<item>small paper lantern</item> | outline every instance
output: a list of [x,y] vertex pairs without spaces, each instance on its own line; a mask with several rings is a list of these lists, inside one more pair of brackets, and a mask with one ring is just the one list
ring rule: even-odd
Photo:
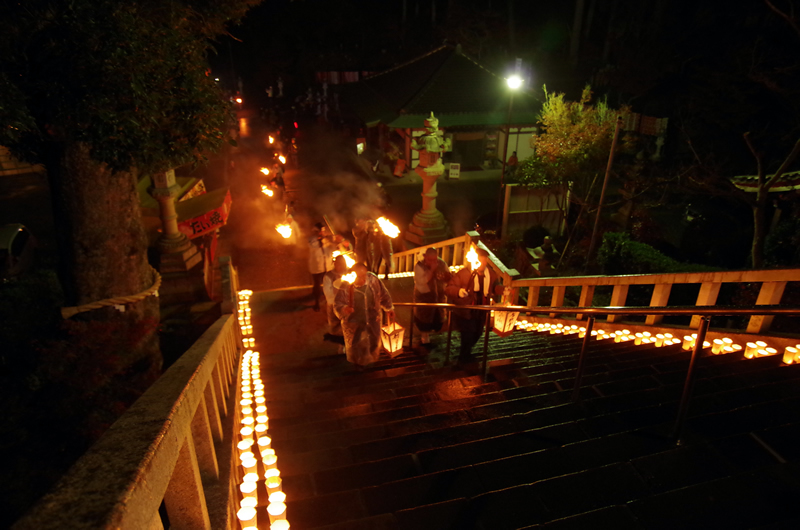
[[270,530],[288,530],[290,529],[290,525],[287,519],[281,519],[276,521],[270,525]]
[[798,348],[789,346],[785,348],[783,359],[783,363],[788,364],[793,364],[798,353]]
[[[498,336],[503,337],[509,336],[513,333],[516,322],[520,312],[504,311],[492,311],[494,317],[493,324],[493,330]],[[563,326],[564,325],[560,324],[557,326],[551,327],[551,333],[560,333]]]
[[237,517],[241,522],[243,528],[256,527],[257,529],[257,520],[256,509],[253,507],[242,507],[237,513]]
[[281,502],[270,502],[267,508],[267,511],[269,515],[270,521],[273,525],[277,521],[285,518],[286,507],[285,503]]
[[387,353],[393,358],[397,355],[402,352],[403,348],[404,328],[396,322],[391,322],[385,326],[382,326],[381,331],[381,336],[382,344]]

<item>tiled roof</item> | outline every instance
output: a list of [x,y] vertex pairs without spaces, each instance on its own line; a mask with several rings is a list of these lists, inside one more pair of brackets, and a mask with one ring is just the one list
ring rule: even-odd
[[[344,95],[345,100],[365,123],[371,126],[380,123],[399,128],[422,127],[422,121],[433,111],[442,127],[455,126],[484,125],[501,126],[507,124],[510,91],[502,78],[487,69],[455,47],[443,46],[413,60],[369,77],[362,81],[348,86]],[[535,122],[542,103],[529,93],[521,91],[514,94],[510,124],[515,125],[529,125]]]
[[[789,172],[784,173],[774,185],[770,188],[769,192],[782,192],[800,189],[800,171]],[[744,191],[751,192],[756,192],[758,188],[758,177],[755,175],[750,175],[746,176],[735,176],[730,179],[735,186]],[[767,175],[766,178],[768,179],[773,175]]]

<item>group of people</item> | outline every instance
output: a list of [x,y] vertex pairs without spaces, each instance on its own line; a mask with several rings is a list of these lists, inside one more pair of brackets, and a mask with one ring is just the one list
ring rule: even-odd
[[[349,244],[343,237],[332,235],[325,225],[319,223],[314,226],[312,235],[309,239],[309,269],[313,279],[312,289],[313,309],[319,311],[321,294],[325,297],[329,331],[325,336],[326,340],[339,344],[339,353],[346,353],[348,361],[359,366],[365,366],[379,360],[381,345],[381,326],[384,320],[393,321],[395,316],[391,295],[377,276],[369,270],[364,262],[358,261],[350,268],[356,275],[354,282],[346,282],[342,280],[348,269],[344,254],[350,252]],[[339,250],[340,254],[333,258],[334,250]]]
[[[343,281],[342,277],[349,271],[343,254],[349,251],[348,244],[341,236],[333,236],[324,224],[318,223],[309,239],[309,266],[313,280],[312,294],[315,312],[320,310],[320,297],[325,296],[329,332],[325,334],[325,340],[339,344],[339,353],[345,353],[348,361],[362,367],[377,361],[380,356],[382,323],[394,321],[395,315],[391,296],[380,278],[359,258],[350,270],[356,274],[354,282]],[[485,249],[477,249],[479,264],[475,269],[470,264],[453,274],[434,248],[428,248],[414,267],[414,298],[415,302],[434,303],[448,302],[457,306],[488,305],[504,292],[495,272],[488,266],[489,254]],[[465,363],[473,360],[472,349],[479,339],[483,329],[485,312],[465,307],[452,309],[451,324],[462,334],[458,362]],[[414,322],[419,330],[422,344],[430,344],[430,333],[441,331],[447,320],[443,308],[420,306],[414,310]],[[333,251],[340,249],[340,254],[333,259]],[[355,252],[358,258],[358,241]]]
[[[422,259],[416,263],[414,271],[414,302],[433,303],[449,303],[457,306],[488,305],[504,293],[504,288],[499,282],[497,274],[488,266],[489,254],[485,249],[477,249],[479,264],[475,269],[469,264],[454,274],[449,269],[445,261],[439,258],[436,248],[427,248]],[[452,309],[451,326],[460,332],[461,339],[458,359],[459,363],[466,363],[473,360],[472,349],[480,338],[484,323],[485,311],[463,307]],[[414,321],[421,334],[420,342],[424,345],[430,343],[430,333],[440,331],[447,320],[443,308],[424,306],[417,306],[414,313]]]

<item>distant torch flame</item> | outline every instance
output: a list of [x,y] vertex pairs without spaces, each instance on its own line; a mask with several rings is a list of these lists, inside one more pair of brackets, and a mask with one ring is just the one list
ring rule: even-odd
[[269,136],[269,143],[272,144],[274,143],[274,138],[271,136]]
[[384,233],[386,235],[391,238],[395,238],[399,235],[400,231],[398,227],[393,224],[387,219],[384,217],[380,217],[376,221]]
[[268,175],[270,174],[270,170],[268,168],[264,167],[263,166],[260,170],[264,175]]
[[348,268],[352,267],[355,263],[355,261],[350,255],[341,253],[341,252],[337,250],[332,252],[332,258],[334,259],[341,255],[344,257],[347,268]]
[[282,155],[281,155],[277,158],[280,160],[281,164],[285,164],[286,162],[286,158]]
[[350,273],[342,276],[342,280],[351,284],[355,282],[357,277],[356,272],[354,271]]
[[292,229],[290,225],[288,224],[280,224],[276,226],[276,230],[279,232],[282,237],[288,239],[292,234]]
[[274,196],[273,195],[273,190],[267,185],[262,183],[261,188],[261,192],[270,197]]
[[468,261],[473,269],[479,268],[481,264],[478,257],[475,246],[473,244],[466,256],[467,261]]
[[240,104],[242,103],[242,98],[236,98],[236,102]]

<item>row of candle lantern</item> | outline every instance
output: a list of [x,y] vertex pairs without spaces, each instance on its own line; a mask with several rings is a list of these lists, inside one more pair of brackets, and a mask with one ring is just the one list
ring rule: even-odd
[[[259,352],[247,349],[243,356],[239,382],[241,391],[239,404],[240,416],[240,427],[237,447],[242,481],[239,487],[242,497],[237,515],[243,530],[258,530],[257,509],[259,503],[257,483],[259,479],[257,451],[264,469],[264,477],[269,503],[267,509],[270,521],[270,530],[286,530],[291,527],[286,519],[286,495],[282,492],[280,472],[277,466],[277,456],[271,446],[271,440],[268,434],[268,417],[263,383],[260,377],[260,365]],[[238,293],[239,301],[239,323],[245,348],[255,347],[250,318],[251,311],[249,303],[253,291],[243,290]]]
[[[644,344],[653,344],[657,347],[661,347],[681,343],[684,350],[692,350],[696,345],[697,334],[685,335],[682,340],[669,333],[652,334],[648,331],[633,333],[626,329],[609,332],[600,329],[591,331],[591,335],[599,340],[613,340],[618,343],[632,341],[637,345]],[[521,320],[516,323],[516,329],[523,331],[534,331],[568,335],[575,334],[582,338],[586,333],[586,328],[575,325],[571,325],[544,323],[535,323],[525,320]],[[742,346],[734,343],[730,337],[716,338],[711,341],[704,341],[703,349],[711,348],[711,353],[717,355],[737,352],[743,350]],[[769,346],[763,341],[747,342],[744,351],[744,357],[749,359],[777,354],[777,349]],[[787,347],[784,353],[783,362],[789,364],[800,362],[800,343],[794,347]]]

